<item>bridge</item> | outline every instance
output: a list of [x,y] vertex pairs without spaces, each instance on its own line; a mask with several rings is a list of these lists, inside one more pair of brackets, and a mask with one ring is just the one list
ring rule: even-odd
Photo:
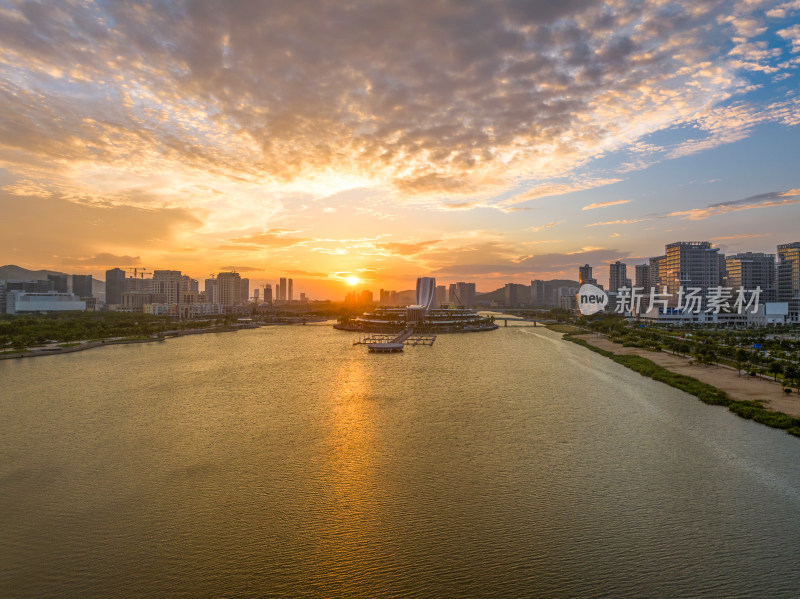
[[496,323],[500,321],[504,321],[504,327],[508,327],[508,321],[517,322],[529,322],[534,324],[528,325],[522,325],[524,326],[535,327],[539,326],[539,321],[526,319],[522,318],[497,318],[496,316],[494,322]]

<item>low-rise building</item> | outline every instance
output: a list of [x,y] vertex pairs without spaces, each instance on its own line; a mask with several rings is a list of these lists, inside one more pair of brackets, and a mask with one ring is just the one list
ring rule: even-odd
[[43,293],[12,290],[6,293],[6,313],[11,314],[61,311],[86,311],[86,301],[71,293],[60,293],[54,291]]

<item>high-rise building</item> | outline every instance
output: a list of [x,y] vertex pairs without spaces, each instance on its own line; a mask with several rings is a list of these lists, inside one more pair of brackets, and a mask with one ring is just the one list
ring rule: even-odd
[[476,283],[465,282],[467,283],[458,283],[459,295],[462,299],[465,306],[474,306],[476,302]]
[[610,265],[609,287],[608,292],[616,293],[618,289],[628,286],[627,269],[627,264],[617,261]]
[[61,293],[68,293],[68,279],[66,274],[48,274],[47,279],[51,284],[52,290]]
[[14,291],[19,291],[27,293],[46,293],[53,290],[51,281],[47,280],[33,280],[9,279],[5,281],[5,289],[7,292]]
[[749,291],[761,287],[760,302],[772,302],[777,301],[777,292],[775,282],[775,254],[769,254],[748,252],[726,256],[725,277],[724,285],[733,288],[734,294],[739,287]]
[[662,256],[654,257],[649,258],[649,263],[650,285],[652,287],[662,286],[661,272],[666,270],[666,255]]
[[777,273],[777,298],[779,302],[787,302],[789,306],[789,319],[797,322],[800,318],[800,241],[777,245],[778,260]]
[[153,291],[154,295],[162,296],[164,301],[161,303],[172,304],[178,304],[181,300],[181,292],[183,284],[181,271],[171,270],[155,270],[153,273]]
[[593,278],[592,273],[592,268],[588,263],[583,266],[579,267],[579,275],[578,280],[579,286],[586,284],[591,284],[596,285],[596,279]]
[[466,306],[475,305],[476,299],[476,287],[475,283],[463,282],[458,282],[449,285],[448,301],[455,306]]
[[216,282],[217,284],[216,278],[209,278],[205,280],[205,294],[206,302],[214,304],[219,303],[218,300],[217,287]]
[[366,290],[362,290],[358,295],[358,303],[365,304],[369,304],[373,303],[373,295],[372,291]]
[[265,284],[264,287],[264,302],[270,305],[273,301],[273,297],[272,288],[271,284]]
[[241,293],[242,289],[241,278],[238,272],[222,272],[217,275],[216,283],[218,303],[224,306],[236,306],[242,303]]
[[249,278],[241,278],[241,292],[240,294],[242,303],[248,303],[250,296],[250,282]]
[[415,305],[424,306],[428,310],[437,308],[436,299],[436,283],[435,278],[429,277],[418,277],[416,284],[416,296]]
[[72,274],[72,292],[80,298],[89,298],[93,297],[92,284],[92,275],[82,275]]
[[457,287],[456,283],[450,283],[448,291],[448,299],[449,303],[455,306],[462,305],[462,302],[458,296]]
[[648,264],[635,265],[635,287],[641,287],[644,293],[649,293],[649,289],[651,285],[651,281],[650,277],[651,269],[649,262]]
[[[289,301],[293,301],[293,279],[289,278],[287,282],[288,282],[288,287],[287,300]],[[370,298],[370,302],[372,301]]]
[[195,279],[192,278],[187,275],[183,275],[181,278],[181,293],[194,294],[199,294],[199,282]]
[[527,286],[513,283],[507,283],[505,286],[505,307],[517,307],[527,302],[527,299],[531,296]]
[[699,293],[701,297],[706,297],[709,288],[719,286],[723,283],[724,261],[720,259],[719,248],[713,248],[710,242],[677,242],[666,245],[666,258],[659,263],[658,271],[659,285],[666,286],[669,293],[673,295],[669,298],[669,306],[677,306],[680,287],[687,288],[691,287],[700,289]]
[[125,288],[125,271],[119,268],[114,268],[105,272],[105,300],[106,304],[111,304],[118,305],[122,303],[122,294]]
[[124,288],[124,292],[135,292],[153,294],[153,278],[141,278],[130,276],[125,279]]
[[436,288],[436,302],[438,307],[444,306],[447,302],[447,290],[446,286],[442,285],[438,285]]
[[546,295],[546,286],[544,280],[531,280],[531,296],[530,300],[532,306],[541,306],[547,304]]
[[280,278],[280,281],[278,289],[278,301],[285,302],[287,298],[287,278]]

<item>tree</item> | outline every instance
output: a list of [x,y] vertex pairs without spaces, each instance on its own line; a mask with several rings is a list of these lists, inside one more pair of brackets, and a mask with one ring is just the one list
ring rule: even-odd
[[777,383],[777,376],[783,372],[783,368],[780,362],[774,359],[768,366],[768,372],[774,374],[774,379]]
[[800,369],[796,365],[792,364],[787,364],[783,370],[784,379],[784,383],[789,387],[791,387],[793,382],[799,393],[800,391]]
[[736,351],[736,363],[737,373],[740,375],[743,368],[747,365],[748,361],[748,353],[743,349],[741,348]]

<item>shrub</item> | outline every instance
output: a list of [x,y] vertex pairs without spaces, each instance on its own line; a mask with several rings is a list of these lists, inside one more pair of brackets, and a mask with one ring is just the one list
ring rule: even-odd
[[617,355],[612,352],[595,347],[583,340],[565,334],[563,338],[583,346],[639,373],[694,395],[706,404],[726,406],[734,413],[743,418],[750,419],[774,428],[784,429],[792,435],[800,437],[800,418],[790,416],[781,412],[772,411],[765,408],[759,402],[751,401],[732,401],[724,391],[692,377],[674,373],[646,358],[634,355]]

